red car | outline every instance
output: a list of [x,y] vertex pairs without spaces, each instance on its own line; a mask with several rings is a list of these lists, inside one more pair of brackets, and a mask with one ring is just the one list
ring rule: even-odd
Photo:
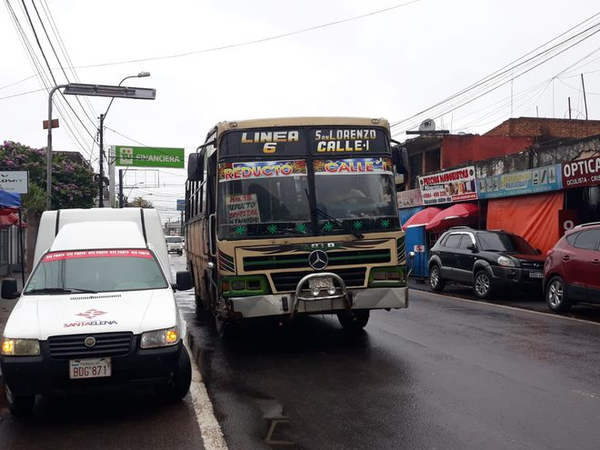
[[556,312],[568,312],[572,305],[579,302],[600,303],[600,222],[596,222],[577,226],[566,233],[548,253],[544,268],[544,284],[546,301],[550,309]]

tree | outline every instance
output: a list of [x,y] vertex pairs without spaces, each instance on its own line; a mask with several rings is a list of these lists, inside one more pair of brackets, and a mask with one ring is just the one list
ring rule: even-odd
[[132,202],[126,202],[126,207],[151,208],[153,208],[152,202],[147,200],[140,196],[134,198]]
[[[26,241],[27,255],[26,270],[31,271],[33,263],[33,254],[40,216],[46,208],[46,152],[45,148],[37,149],[11,141],[5,141],[0,147],[0,167],[17,170],[25,170],[29,172],[29,193],[22,196],[22,203],[28,226]],[[51,205],[53,209],[70,208],[89,208],[93,206],[96,189],[93,170],[77,153],[67,152],[57,152],[53,154],[52,169],[52,184]]]

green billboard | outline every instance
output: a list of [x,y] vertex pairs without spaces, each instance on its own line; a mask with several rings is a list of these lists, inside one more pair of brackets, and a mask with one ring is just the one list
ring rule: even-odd
[[116,158],[115,165],[120,166],[147,167],[184,168],[184,163],[185,157],[183,148],[166,148],[146,147],[124,146],[115,146],[115,156]]

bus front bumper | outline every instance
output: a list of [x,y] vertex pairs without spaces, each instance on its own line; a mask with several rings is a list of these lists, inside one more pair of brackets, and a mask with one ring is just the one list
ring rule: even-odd
[[[231,297],[226,300],[227,318],[236,319],[291,315],[293,306],[295,302],[295,293],[281,294],[241,297]],[[397,287],[395,288],[371,288],[360,290],[348,290],[351,303],[351,309],[395,309],[408,307],[408,287]],[[316,297],[308,301],[298,301],[295,314],[320,314],[335,313],[347,309],[347,302],[344,298],[328,299],[320,299]]]

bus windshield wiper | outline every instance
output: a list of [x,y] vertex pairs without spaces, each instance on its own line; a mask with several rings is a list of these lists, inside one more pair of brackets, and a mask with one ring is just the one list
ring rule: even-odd
[[[346,228],[342,222],[338,219],[334,217],[323,211],[316,206],[312,208],[313,213],[314,213],[318,215],[320,214],[321,216],[334,222],[343,228],[346,229]],[[359,232],[355,230],[350,230],[351,233],[355,236],[359,238],[364,238],[364,235]],[[305,188],[305,192],[310,206],[310,199],[307,188],[306,190]]]

